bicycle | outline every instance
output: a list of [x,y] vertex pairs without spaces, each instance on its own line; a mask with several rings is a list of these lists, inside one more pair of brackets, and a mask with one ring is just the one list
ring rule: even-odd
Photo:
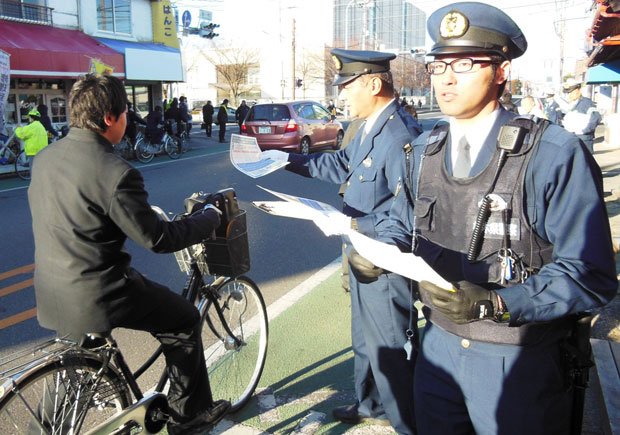
[[[0,361],[0,433],[99,434],[157,433],[167,422],[167,400],[163,392],[167,381],[165,370],[153,392],[144,395],[136,381],[162,353],[161,346],[134,372],[129,369],[119,348],[109,332],[102,335],[89,334],[83,344],[64,337],[49,340],[31,349],[15,353]],[[182,219],[196,207],[202,209],[206,203],[213,203],[223,212],[221,225],[216,231],[216,238],[175,253],[179,268],[189,275],[182,295],[197,304],[202,320],[202,337],[213,396],[230,400],[233,412],[244,406],[253,394],[262,373],[267,353],[268,323],[264,300],[256,284],[242,274],[249,271],[249,254],[244,210],[239,210],[234,189],[226,189],[211,195],[194,195],[186,200],[186,212],[171,219]],[[170,220],[160,208],[152,207],[162,219]],[[213,273],[213,282],[205,283],[205,277]]]
[[30,171],[30,160],[23,149],[22,149],[20,141],[15,137],[15,131],[8,137],[0,134],[0,139],[7,139],[0,148],[0,160],[1,164],[13,164],[15,172],[19,178],[26,180],[30,180],[31,176]]
[[124,136],[122,140],[118,144],[114,145],[114,153],[118,155],[127,160],[130,160],[136,157],[135,151],[135,147],[139,140],[142,140],[144,137],[143,131],[139,129],[137,130],[135,141],[132,142],[128,136]]
[[135,148],[135,155],[138,160],[143,163],[148,163],[153,159],[155,155],[165,152],[171,159],[178,159],[182,151],[178,138],[169,134],[164,128],[163,133],[163,137],[159,143],[152,143],[150,137],[149,139],[146,135],[139,140],[136,141]]

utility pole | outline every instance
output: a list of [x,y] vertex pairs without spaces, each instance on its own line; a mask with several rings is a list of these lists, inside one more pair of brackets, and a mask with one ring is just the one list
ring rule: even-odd
[[362,50],[366,50],[366,42],[368,31],[368,1],[366,0],[363,5],[361,5],[363,9],[362,26]]
[[292,67],[291,85],[292,93],[292,100],[295,100],[296,82],[296,22],[294,17],[292,20],[292,61],[291,59]]
[[555,0],[556,6],[557,15],[557,19],[555,23],[554,28],[556,34],[559,38],[559,81],[560,85],[563,81],[564,55],[565,25],[566,25],[566,0]]

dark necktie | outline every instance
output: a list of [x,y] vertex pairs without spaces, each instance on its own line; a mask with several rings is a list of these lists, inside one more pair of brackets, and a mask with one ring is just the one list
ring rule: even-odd
[[470,147],[464,135],[460,140],[457,149],[457,156],[454,164],[453,171],[453,176],[459,178],[464,178],[468,177],[471,167]]

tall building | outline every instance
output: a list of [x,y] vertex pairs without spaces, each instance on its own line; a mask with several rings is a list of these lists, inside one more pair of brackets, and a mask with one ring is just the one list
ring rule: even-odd
[[426,14],[407,0],[334,0],[334,46],[342,48],[376,50],[385,50],[397,52],[408,52],[413,48],[425,46],[425,30]]

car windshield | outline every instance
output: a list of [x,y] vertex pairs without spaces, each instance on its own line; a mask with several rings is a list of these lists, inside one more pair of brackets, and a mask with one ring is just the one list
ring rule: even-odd
[[257,105],[252,108],[248,116],[247,120],[250,121],[256,120],[277,121],[288,121],[290,117],[289,111],[286,105],[278,104],[269,104],[267,105]]

